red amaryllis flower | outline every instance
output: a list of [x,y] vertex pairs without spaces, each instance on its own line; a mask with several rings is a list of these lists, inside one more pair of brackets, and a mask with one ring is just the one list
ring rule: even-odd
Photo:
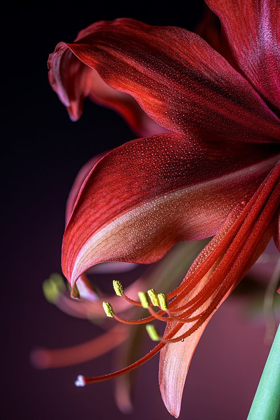
[[[210,34],[203,27],[201,31],[211,44],[192,32],[172,27],[152,27],[131,19],[95,23],[81,32],[73,43],[59,43],[49,60],[50,82],[74,121],[81,116],[83,99],[88,96],[97,102],[113,108],[123,115],[135,131],[147,136],[127,143],[108,153],[90,170],[80,189],[64,235],[62,258],[63,271],[72,287],[91,266],[108,261],[122,261],[138,263],[150,263],[160,260],[176,242],[215,236],[194,262],[180,286],[166,296],[157,294],[145,303],[151,315],[137,323],[159,319],[167,323],[164,335],[157,346],[148,354],[127,368],[101,377],[78,379],[81,384],[113,378],[140,365],[160,351],[159,381],[163,400],[170,413],[177,417],[180,411],[181,397],[191,358],[203,331],[214,312],[241,280],[263,251],[273,235],[279,248],[280,161],[280,86],[278,78],[280,69],[279,36],[280,4],[271,0],[208,0],[207,4],[220,20],[221,30]],[[108,314],[114,316],[113,309],[107,304]],[[132,304],[141,305],[137,302],[123,295]],[[152,307],[157,305],[161,308],[156,312]]]

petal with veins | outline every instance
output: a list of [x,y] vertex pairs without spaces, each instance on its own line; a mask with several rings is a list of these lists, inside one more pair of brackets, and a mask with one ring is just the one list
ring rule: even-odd
[[95,166],[84,184],[65,232],[62,260],[64,274],[73,285],[77,278],[90,267],[101,262],[120,261],[139,263],[149,263],[159,260],[177,241],[200,239],[213,235],[237,202],[251,195],[279,157],[273,155],[274,146],[238,142],[234,144],[213,142],[208,143],[189,141],[182,137],[169,134],[129,142],[109,153]]
[[[112,22],[97,22],[80,33],[76,41],[72,44],[61,42],[49,59],[50,77],[51,84],[66,106],[71,106],[65,85],[63,80],[68,78],[72,68],[66,65],[69,60],[73,60],[71,52],[90,69],[96,70],[102,79],[112,88],[131,95],[148,115],[161,126],[171,131],[189,133],[195,132],[197,136],[207,134],[213,139],[221,139],[249,141],[275,142],[280,139],[279,119],[275,116],[247,81],[216,51],[197,35],[182,29],[171,27],[153,27],[131,19],[119,19]],[[75,84],[75,90],[90,91],[88,78],[84,81],[81,74]],[[81,97],[87,96],[84,92]],[[74,82],[69,82],[71,87]]]
[[113,109],[123,116],[123,117],[137,134],[142,136],[146,136],[167,131],[161,127],[146,114],[141,108],[135,99],[130,95],[110,87],[104,81],[95,70],[88,67],[78,59],[68,50],[64,54],[56,56],[54,61],[51,65],[52,69],[49,73],[49,80],[54,90],[56,91],[62,102],[66,107],[70,117],[73,121],[77,121],[81,116],[83,109],[83,100],[88,97],[97,104]]
[[221,21],[223,29],[222,40],[224,44],[221,51],[226,57],[248,80],[254,87],[268,102],[278,108],[278,114],[279,116],[280,98],[280,87],[279,83],[280,63],[280,54],[279,50],[280,36],[280,29],[279,25],[280,15],[280,2],[273,0],[207,0],[208,5],[219,17]]

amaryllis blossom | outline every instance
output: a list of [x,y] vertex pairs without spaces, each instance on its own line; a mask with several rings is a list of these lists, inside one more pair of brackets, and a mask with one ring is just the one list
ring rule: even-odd
[[[80,377],[77,383],[82,385],[116,377],[142,364],[160,351],[159,383],[163,400],[171,415],[179,416],[183,389],[192,356],[205,327],[216,310],[241,280],[263,251],[273,236],[279,249],[280,163],[280,86],[279,82],[280,62],[280,4],[272,0],[207,0],[207,4],[215,14],[209,14],[210,31],[205,22],[199,30],[202,36],[174,27],[153,27],[131,19],[98,22],[81,31],[73,43],[60,42],[49,60],[49,81],[74,121],[80,117],[84,98],[89,97],[96,102],[117,110],[138,134],[144,136],[114,149],[95,163],[88,173],[80,188],[64,234],[62,257],[63,271],[73,289],[90,267],[104,262],[117,261],[146,264],[158,261],[178,242],[215,236],[199,255],[179,286],[165,296],[156,292],[150,301],[144,292],[140,295],[149,313],[147,317],[134,322],[140,324],[158,319],[166,323],[164,335],[154,349],[141,359],[120,371],[93,378]],[[107,304],[108,313],[123,322],[129,322],[115,315],[113,308]],[[142,304],[120,292],[124,299],[137,306]],[[220,20],[220,32],[214,20]],[[158,339],[153,329],[152,337]]]

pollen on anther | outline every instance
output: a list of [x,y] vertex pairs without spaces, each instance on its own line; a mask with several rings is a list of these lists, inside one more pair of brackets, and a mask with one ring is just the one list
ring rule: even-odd
[[84,387],[86,384],[84,376],[80,375],[77,378],[76,382],[75,380],[75,385],[78,387]]
[[167,296],[163,293],[159,293],[161,294],[158,294],[159,303],[162,310],[166,311],[168,308],[168,303],[166,297]]
[[158,296],[155,290],[153,289],[149,289],[147,293],[148,293],[150,299],[153,306],[159,306],[159,301]]
[[110,303],[106,302],[103,302],[103,308],[108,318],[109,317],[114,317],[114,312],[112,307]]
[[116,280],[113,280],[113,287],[115,292],[117,296],[123,296],[123,288],[121,282]]
[[154,341],[159,341],[159,335],[154,325],[150,324],[147,324],[146,327],[146,329],[150,338]]
[[147,309],[149,306],[149,302],[147,296],[148,295],[144,292],[138,292],[139,299],[141,304],[143,308]]
[[45,280],[42,285],[43,291],[45,297],[48,302],[53,304],[56,303],[59,298],[60,294],[60,292],[55,282],[51,279],[47,280]]

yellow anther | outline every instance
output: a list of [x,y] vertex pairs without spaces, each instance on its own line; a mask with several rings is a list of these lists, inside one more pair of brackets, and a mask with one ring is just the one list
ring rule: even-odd
[[45,280],[42,285],[43,291],[45,297],[48,302],[54,304],[59,299],[60,293],[59,289],[56,284],[52,279],[47,279],[49,280]]
[[121,281],[113,280],[113,287],[115,292],[117,296],[123,296],[123,288],[121,283],[119,282]]
[[43,291],[45,297],[50,303],[54,304],[59,298],[61,294],[65,292],[66,288],[62,277],[57,273],[52,273],[54,274],[51,274],[50,278],[44,281],[42,285]]
[[103,302],[103,308],[108,318],[109,317],[114,317],[114,312],[112,307],[110,303],[106,302]]
[[74,299],[80,299],[80,294],[77,286],[76,283],[75,283],[73,287],[71,289],[71,297]]
[[65,283],[61,275],[57,273],[52,273],[49,279],[55,282],[56,285],[58,289],[61,293],[63,293],[67,290],[66,289]]
[[147,309],[149,306],[149,302],[147,296],[148,295],[144,292],[138,292],[138,297],[139,295],[140,302],[143,308]]
[[159,303],[162,310],[166,311],[168,308],[168,303],[166,297],[167,296],[163,293],[159,293],[161,294],[158,294]]
[[159,335],[154,325],[150,324],[147,324],[146,327],[146,329],[150,338],[154,341],[159,341]]
[[159,306],[159,301],[156,291],[153,289],[149,289],[151,290],[147,290],[149,291],[147,292],[153,306]]

